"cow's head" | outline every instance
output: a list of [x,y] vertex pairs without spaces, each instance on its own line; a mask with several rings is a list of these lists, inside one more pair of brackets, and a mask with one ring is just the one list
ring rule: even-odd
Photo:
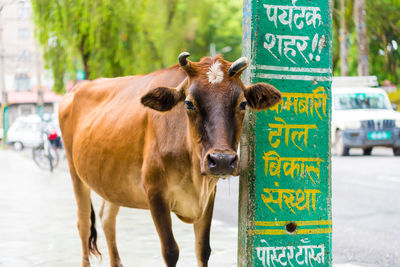
[[241,82],[240,75],[249,64],[247,58],[241,58],[233,63],[223,60],[220,56],[203,58],[200,62],[192,62],[187,59],[191,54],[184,52],[179,55],[179,64],[188,76],[177,88],[161,87],[153,89],[141,98],[141,102],[146,106],[159,111],[168,111],[183,100],[189,124],[189,130],[192,144],[197,151],[201,159],[201,174],[220,177],[231,175],[238,175],[239,169],[238,157],[236,153],[241,132],[244,114],[247,107],[254,110],[263,110],[276,104],[281,98],[280,92],[274,87],[265,83],[258,83],[247,87]]

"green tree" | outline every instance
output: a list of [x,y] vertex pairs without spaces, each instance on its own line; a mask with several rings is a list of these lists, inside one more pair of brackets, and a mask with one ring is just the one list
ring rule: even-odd
[[[354,27],[353,12],[353,8],[354,0],[333,0],[333,42],[332,46],[333,54],[333,64],[334,74],[337,75],[357,75],[357,49],[354,49],[355,42]],[[347,64],[342,62],[340,58],[347,54]],[[341,55],[342,51],[341,50],[344,45],[348,50],[348,51]],[[346,69],[342,69],[343,66]],[[342,8],[342,3],[344,5]]]
[[366,9],[366,0],[355,0],[354,5],[354,16],[356,32],[358,52],[358,76],[366,76],[370,75],[369,64],[369,43],[367,31],[367,24],[366,13],[370,13]]
[[83,69],[87,78],[108,77],[145,73],[175,64],[179,53],[187,49],[192,55],[192,59],[197,60],[201,57],[209,54],[209,44],[215,42],[217,49],[228,46],[232,47],[232,51],[226,54],[226,59],[233,60],[241,55],[241,1],[183,0],[120,0],[116,1],[108,0],[32,0],[37,37],[44,48],[45,61],[48,67],[52,69],[55,82],[55,91],[64,91],[64,79],[67,73],[73,80],[76,70]]
[[[400,1],[396,0],[383,0],[381,1],[366,1],[366,6],[367,32],[369,48],[369,60],[370,74],[378,76],[379,82],[387,79],[396,84],[400,84],[400,52],[399,48],[400,42],[400,8]],[[349,67],[349,76],[357,75],[358,53],[356,38],[356,28],[353,20],[354,0],[344,0],[345,4],[345,13],[346,27],[348,31],[348,37],[349,51],[348,55]],[[340,0],[333,0],[333,66],[335,75],[340,75],[340,33],[339,35],[341,19],[340,16]]]
[[367,1],[367,8],[369,11],[367,17],[367,23],[369,26],[368,31],[370,46],[370,61],[371,73],[378,76],[381,81],[387,79],[396,84],[400,84],[400,52],[399,48],[400,42],[400,1],[396,0],[382,0],[373,2]]

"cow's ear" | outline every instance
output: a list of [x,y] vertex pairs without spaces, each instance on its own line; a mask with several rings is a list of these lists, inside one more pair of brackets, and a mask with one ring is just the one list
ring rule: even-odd
[[247,101],[249,107],[256,110],[262,110],[270,107],[278,103],[281,99],[281,94],[276,88],[269,84],[263,83],[258,83],[248,87],[244,90],[244,94]]
[[184,95],[182,91],[174,88],[166,87],[158,87],[153,89],[141,98],[141,102],[143,105],[158,111],[168,111],[172,109],[178,102],[184,100]]

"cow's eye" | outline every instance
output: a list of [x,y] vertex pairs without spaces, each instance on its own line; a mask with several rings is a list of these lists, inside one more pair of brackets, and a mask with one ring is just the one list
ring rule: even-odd
[[247,102],[246,101],[242,101],[239,106],[239,110],[245,110],[246,108]]
[[191,101],[187,100],[185,100],[184,103],[187,109],[191,110],[195,110],[195,106],[194,105]]

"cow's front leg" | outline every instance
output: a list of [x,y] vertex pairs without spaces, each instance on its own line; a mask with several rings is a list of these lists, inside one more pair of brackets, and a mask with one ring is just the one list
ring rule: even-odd
[[209,258],[211,253],[210,240],[210,233],[213,211],[216,188],[211,195],[204,214],[198,222],[194,223],[195,241],[195,245],[196,255],[199,267],[207,267]]
[[157,230],[161,243],[163,257],[168,267],[175,267],[179,256],[179,249],[172,232],[172,227],[170,211],[169,207],[162,191],[159,186],[154,186],[147,190],[148,198],[151,214]]

